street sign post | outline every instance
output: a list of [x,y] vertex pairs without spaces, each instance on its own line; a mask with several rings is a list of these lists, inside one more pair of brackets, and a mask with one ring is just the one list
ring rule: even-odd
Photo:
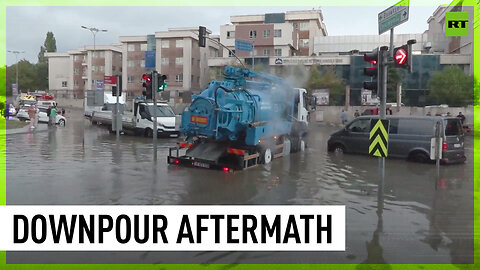
[[409,17],[409,0],[402,0],[387,9],[378,14],[378,23],[379,35],[407,21]]
[[253,44],[249,42],[239,40],[235,40],[235,50],[249,51],[249,52],[253,51]]
[[104,90],[104,81],[102,80],[96,80],[96,89],[99,90]]

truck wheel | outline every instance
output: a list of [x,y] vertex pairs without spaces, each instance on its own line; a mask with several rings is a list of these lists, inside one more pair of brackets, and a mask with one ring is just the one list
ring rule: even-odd
[[263,153],[262,156],[261,160],[263,164],[269,164],[271,162],[272,158],[272,153],[270,149],[271,148],[266,148]]
[[144,134],[145,137],[153,137],[153,130],[149,128],[146,128]]

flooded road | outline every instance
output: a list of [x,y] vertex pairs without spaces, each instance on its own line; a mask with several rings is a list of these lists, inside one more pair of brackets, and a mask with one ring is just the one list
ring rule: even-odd
[[466,137],[467,162],[462,165],[442,166],[437,180],[435,165],[413,163],[403,160],[387,159],[383,211],[377,211],[378,160],[367,156],[333,154],[326,151],[326,143],[330,133],[336,129],[328,126],[314,126],[309,136],[307,151],[275,160],[270,164],[240,172],[230,173],[191,168],[168,166],[166,160],[169,146],[175,145],[177,139],[159,139],[158,160],[154,165],[151,139],[123,135],[119,141],[105,129],[91,125],[79,117],[69,119],[66,127],[30,134],[7,135],[7,204],[144,204],[148,205],[181,204],[275,204],[346,205],[347,239],[346,252],[70,252],[57,253],[51,252],[7,252],[7,263],[229,263],[473,263],[473,193],[474,187],[473,137]]

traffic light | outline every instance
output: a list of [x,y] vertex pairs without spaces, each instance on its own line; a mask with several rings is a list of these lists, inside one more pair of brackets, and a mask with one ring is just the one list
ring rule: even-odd
[[199,34],[198,39],[199,37],[198,41],[199,47],[206,47],[206,27],[203,26],[199,26]]
[[152,75],[150,74],[144,74],[143,73],[142,78],[144,81],[142,85],[145,89],[145,91],[143,91],[143,95],[146,96],[146,99],[152,99]]
[[410,56],[408,53],[408,47],[407,45],[403,45],[394,49],[394,63],[396,67],[402,68],[409,69],[409,64],[408,66]]
[[376,95],[377,94],[378,86],[378,81],[377,83],[379,68],[379,52],[378,48],[369,53],[365,53],[364,56],[364,61],[371,63],[374,67],[367,67],[363,69],[363,72],[365,76],[373,77],[372,78],[372,80],[363,82],[363,88],[368,90],[372,90],[372,94]]
[[123,95],[122,94],[122,76],[117,76],[117,84],[116,86],[112,86],[112,96],[116,96],[117,87],[118,85],[119,91],[119,96]]
[[413,40],[408,40],[406,45],[403,45],[394,49],[394,63],[396,67],[403,68],[407,69],[410,72],[412,72],[413,68],[413,66],[412,45],[416,43],[416,39],[411,39]]
[[157,83],[158,87],[157,92],[164,91],[167,87],[167,83],[166,85],[165,81],[167,78],[167,76],[166,75],[162,75],[158,74],[158,85]]

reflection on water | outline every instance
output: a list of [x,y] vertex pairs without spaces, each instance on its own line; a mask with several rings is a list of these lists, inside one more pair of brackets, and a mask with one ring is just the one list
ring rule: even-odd
[[[166,162],[168,147],[175,144],[176,139],[159,139],[158,160],[154,165],[151,139],[136,137],[122,136],[119,142],[105,130],[74,118],[66,128],[58,128],[38,133],[7,136],[7,204],[240,204],[304,204],[347,205],[347,252],[260,252],[188,252],[181,256],[176,253],[120,253],[98,256],[97,261],[189,263],[385,263],[473,263],[473,140],[466,139],[467,165],[441,167],[441,179],[435,179],[435,165],[409,163],[403,160],[387,160],[383,196],[383,211],[378,211],[378,161],[367,156],[326,154],[326,141],[333,130],[329,127],[315,127],[308,139],[308,148],[306,152],[279,159],[268,165],[233,173],[169,166]],[[96,259],[91,253],[77,253],[64,258],[81,259],[83,254],[91,261]],[[20,253],[9,252],[9,261],[16,258],[26,260]],[[50,255],[36,255],[37,263]]]

